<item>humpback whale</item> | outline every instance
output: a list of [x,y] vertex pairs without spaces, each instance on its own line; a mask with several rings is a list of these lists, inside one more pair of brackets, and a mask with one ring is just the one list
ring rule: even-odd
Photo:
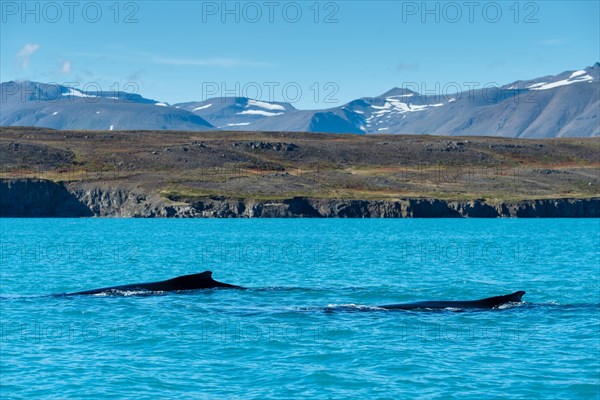
[[486,298],[478,300],[466,301],[424,301],[408,303],[387,305],[379,306],[379,308],[390,310],[405,310],[428,309],[445,309],[449,308],[468,309],[491,309],[496,308],[501,305],[513,302],[521,302],[521,298],[527,292],[523,291],[518,291],[511,294]]
[[[65,294],[68,295],[91,295],[104,293],[111,294],[128,291],[137,291],[160,292],[183,291],[202,289],[222,288],[245,289],[242,287],[220,282],[213,279],[211,270],[200,273],[182,276],[162,281],[143,283],[137,283],[89,290]],[[491,309],[496,308],[501,305],[513,302],[521,302],[521,298],[527,292],[523,291],[518,291],[511,294],[486,298],[477,300],[465,301],[423,301],[408,303],[394,304],[378,306],[379,309],[394,310],[416,310],[439,309],[455,308],[460,309]]]
[[70,293],[66,295],[91,295],[103,293],[111,293],[125,291],[140,291],[161,292],[218,288],[229,288],[242,289],[242,287],[216,281],[212,277],[212,271],[206,271],[201,273],[182,276],[162,281],[143,283],[138,283],[116,286],[102,288]]

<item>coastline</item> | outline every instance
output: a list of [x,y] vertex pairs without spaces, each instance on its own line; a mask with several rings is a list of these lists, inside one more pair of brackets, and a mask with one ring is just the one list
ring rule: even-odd
[[244,218],[403,218],[600,217],[598,138],[569,138],[533,140],[492,137],[447,137],[408,135],[346,135],[279,132],[80,131],[58,131],[42,128],[2,127],[0,138],[0,216],[13,217]]
[[150,218],[587,218],[600,218],[600,197],[540,199],[491,203],[483,199],[461,200],[446,200],[431,198],[405,198],[393,200],[338,199],[327,199],[304,197],[294,197],[287,199],[263,199],[210,196],[187,202],[183,201],[174,202],[159,195],[144,193],[136,189],[108,187],[100,185],[85,185],[40,179],[2,179],[0,183],[0,217],[61,217],[68,218],[93,217]]

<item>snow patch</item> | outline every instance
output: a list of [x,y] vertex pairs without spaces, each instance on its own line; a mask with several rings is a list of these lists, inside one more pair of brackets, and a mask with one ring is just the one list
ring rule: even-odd
[[387,102],[383,105],[385,106],[379,106],[371,105],[372,108],[377,109],[390,109],[391,107],[391,103]]
[[212,106],[212,102],[211,104],[209,104],[202,106],[197,107],[193,109],[192,110],[192,111],[196,111],[206,109]]
[[278,110],[285,111],[285,107],[281,105],[265,102],[249,99],[248,101],[248,105],[245,107],[254,106],[262,108],[269,110]]
[[527,89],[535,89],[541,86],[548,84],[547,82],[538,82],[540,83],[533,84],[527,87]]
[[245,126],[250,125],[250,122],[245,122],[241,123],[229,123],[225,125],[228,126],[230,127],[233,126]]
[[392,110],[386,109],[382,109],[384,110],[377,111],[372,114],[379,115],[381,115],[389,112]]
[[54,116],[58,114],[58,110],[57,112],[55,112],[51,115]]
[[112,131],[114,127],[114,125],[110,125],[110,126],[109,130]]
[[70,88],[69,87],[69,91],[65,93],[62,93],[62,96],[66,96],[83,97],[94,98],[99,96],[89,95],[88,95],[76,89]]
[[379,128],[378,131],[384,131],[389,129],[389,127],[384,127],[386,128]]
[[405,103],[391,98],[387,98],[384,106],[371,106],[371,107],[380,111],[373,112],[378,115],[393,111],[401,113],[422,111],[430,107],[439,107],[445,105],[442,103],[427,105],[414,105],[411,103]]
[[245,110],[241,112],[236,113],[239,115],[260,115],[268,117],[269,117],[281,115],[284,113],[276,113],[260,110]]
[[[394,98],[395,97],[402,97],[400,96],[387,97],[383,106],[379,106],[371,105],[371,108],[376,109],[372,113],[366,120],[368,126],[376,126],[382,124],[387,126],[392,115],[402,115],[402,118],[405,118],[407,113],[424,111],[432,107],[440,107],[444,105],[444,103],[429,104],[418,105],[410,103],[406,103]],[[456,101],[453,97],[448,103]],[[385,130],[389,128],[381,128],[378,130]]]
[[422,111],[428,108],[428,106],[426,105],[414,105],[410,104],[409,107],[410,107],[409,111],[415,112],[418,111]]
[[578,76],[586,74],[586,71],[584,70],[581,70],[573,72],[569,78],[567,79],[571,79]]
[[160,103],[155,103],[156,106],[161,106],[165,107],[169,106],[167,104],[163,102],[158,102]]
[[64,93],[62,93],[62,96],[69,96],[87,98],[99,98],[110,99],[114,99],[118,100],[119,98],[118,97],[102,96],[91,95],[84,93],[81,91],[77,89],[72,88],[68,88],[69,90],[68,92]]
[[[569,85],[575,83],[586,82],[593,81],[593,77],[589,75],[585,75],[581,76],[583,74],[578,74],[574,76],[574,72],[569,78],[550,83],[544,82],[533,84],[527,87],[527,89],[534,90],[543,90],[552,89],[557,87]],[[575,73],[581,72],[580,70]]]
[[386,100],[391,99],[399,98],[400,97],[410,97],[414,96],[414,93],[409,93],[411,94],[396,95],[387,97]]

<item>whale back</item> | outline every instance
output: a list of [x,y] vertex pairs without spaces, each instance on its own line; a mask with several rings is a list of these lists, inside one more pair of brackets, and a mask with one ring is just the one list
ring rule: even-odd
[[161,286],[168,288],[162,290],[186,290],[205,289],[219,287],[238,288],[238,286],[228,284],[216,281],[212,277],[212,271],[205,271],[205,272],[177,277],[166,281],[160,282]]
[[511,294],[492,297],[474,301],[478,305],[484,308],[493,308],[498,306],[504,304],[512,302],[522,302],[521,297],[527,292],[523,291],[518,291]]
[[109,293],[117,291],[149,291],[153,292],[176,291],[185,290],[206,289],[222,287],[223,288],[234,288],[241,289],[241,287],[220,282],[213,279],[211,271],[206,271],[201,273],[182,276],[163,281],[144,283],[139,283],[124,285],[101,288],[72,293],[67,293],[67,295],[84,295],[105,293]]
[[384,305],[379,307],[392,310],[395,309],[405,310],[424,309],[444,309],[449,308],[472,309],[492,309],[504,304],[512,302],[521,302],[521,298],[525,293],[525,291],[518,291],[511,294],[491,297],[479,300],[465,301],[422,301],[410,303]]

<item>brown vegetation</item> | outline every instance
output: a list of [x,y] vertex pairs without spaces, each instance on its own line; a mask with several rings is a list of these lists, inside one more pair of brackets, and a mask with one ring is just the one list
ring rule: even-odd
[[253,132],[57,131],[48,129],[2,127],[0,131],[0,176],[4,178],[40,178],[67,182],[96,183],[113,187],[134,187],[147,193],[156,193],[175,202],[188,202],[210,196],[262,199],[288,199],[294,197],[364,199],[435,198],[447,200],[485,199],[490,202],[553,198],[593,198],[598,194],[600,158],[600,138],[526,140],[485,137],[445,137],[405,135],[348,135],[293,133],[259,133]]

